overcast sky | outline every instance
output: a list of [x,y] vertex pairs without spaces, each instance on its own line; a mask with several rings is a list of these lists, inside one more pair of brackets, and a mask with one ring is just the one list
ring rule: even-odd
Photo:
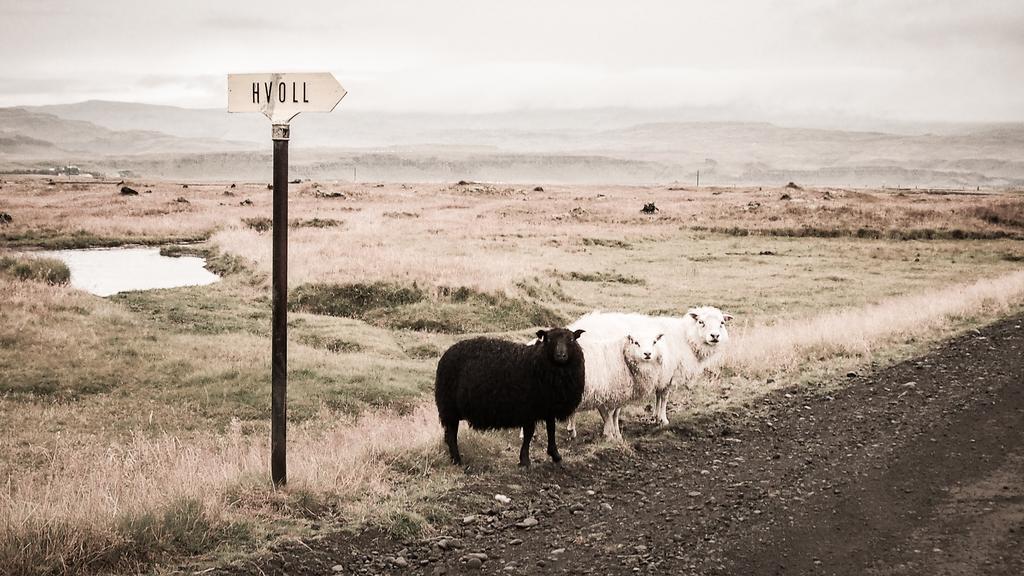
[[0,107],[104,99],[216,108],[225,107],[227,72],[332,71],[350,92],[342,106],[354,110],[481,112],[525,108],[714,106],[779,113],[838,113],[906,120],[1024,120],[1024,0],[953,0],[664,1],[454,0],[406,1],[366,0],[297,1],[177,0],[171,3],[133,0],[0,0]]

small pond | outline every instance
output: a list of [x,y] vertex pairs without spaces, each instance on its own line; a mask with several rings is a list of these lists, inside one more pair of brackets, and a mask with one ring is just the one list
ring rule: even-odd
[[219,281],[217,275],[204,268],[205,262],[203,258],[190,256],[170,257],[160,255],[158,248],[115,248],[109,249],[63,250],[42,252],[38,255],[61,259],[71,271],[71,286],[99,296],[107,296],[128,291],[207,285]]

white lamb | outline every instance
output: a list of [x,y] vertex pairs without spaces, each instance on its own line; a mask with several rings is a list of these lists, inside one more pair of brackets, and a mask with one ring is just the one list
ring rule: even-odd
[[[656,404],[655,413],[660,424],[668,424],[667,413],[667,399],[673,386],[694,379],[717,361],[723,345],[729,338],[725,324],[734,317],[714,307],[704,306],[690,309],[684,317],[654,316],[629,313],[590,312],[571,324],[569,329],[584,329],[604,337],[613,337],[642,332],[663,333],[663,363],[670,376],[660,378],[655,386]],[[608,421],[605,426],[607,437]],[[588,386],[590,379],[588,372],[587,378]]]
[[[610,439],[621,439],[619,416],[622,407],[649,395],[657,389],[661,381],[672,378],[672,367],[664,363],[664,349],[662,343],[662,334],[643,331],[636,331],[623,337],[601,340],[595,338],[578,341],[584,352],[586,378],[583,398],[577,410],[598,409],[604,423],[603,435]],[[571,415],[567,422],[568,430],[576,437],[575,417]]]

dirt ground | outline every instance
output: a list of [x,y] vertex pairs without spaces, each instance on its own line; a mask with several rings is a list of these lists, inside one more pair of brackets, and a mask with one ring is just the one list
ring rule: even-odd
[[[327,535],[283,546],[264,556],[217,569],[220,574],[546,574],[874,574],[883,575],[1024,574],[1024,316],[1003,321],[939,346],[924,356],[866,375],[847,374],[841,387],[771,393],[742,413],[723,414],[701,421],[679,422],[664,430],[632,421],[624,430],[630,449],[605,449],[583,459],[570,441],[562,439],[564,466],[546,463],[536,441],[532,469],[516,469],[514,453],[485,473],[473,473],[473,454],[465,454],[470,474],[465,491],[446,497],[454,520],[427,537],[404,542],[376,531]],[[495,499],[496,493],[509,497],[507,504]]]

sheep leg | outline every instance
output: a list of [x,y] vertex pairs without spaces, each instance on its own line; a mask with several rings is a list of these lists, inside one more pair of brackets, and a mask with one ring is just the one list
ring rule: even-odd
[[620,418],[622,407],[612,410],[612,418],[614,422],[613,426],[616,433],[616,437],[618,440],[622,440]]
[[454,423],[447,423],[443,425],[444,429],[444,438],[448,448],[452,462],[456,465],[461,465],[461,457],[459,451],[457,438],[459,422],[455,421]]
[[669,389],[665,388],[666,389],[660,389],[656,391],[656,415],[658,422],[662,425],[668,425],[669,421],[667,417],[667,404]]
[[577,431],[575,423],[575,414],[569,416],[566,423],[566,429],[570,434],[571,438],[577,438]]
[[551,457],[553,462],[557,464],[561,462],[562,458],[559,453],[556,444],[556,419],[550,416],[546,421],[547,435],[548,443],[547,450],[547,454]]
[[614,440],[620,437],[614,417],[614,410],[610,410],[604,407],[597,407],[603,421],[603,436],[607,439]]
[[530,465],[529,450],[531,441],[535,431],[536,423],[531,421],[528,425],[523,426],[523,441],[520,452],[519,466],[523,466],[525,467]]

